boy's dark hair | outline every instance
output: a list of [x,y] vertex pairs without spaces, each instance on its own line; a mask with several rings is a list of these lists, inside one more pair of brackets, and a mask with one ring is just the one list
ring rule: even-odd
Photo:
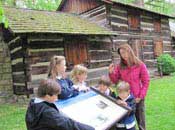
[[61,93],[61,89],[59,84],[54,80],[52,79],[43,80],[45,79],[41,80],[37,93],[38,98],[39,97],[43,97],[47,95],[51,96],[60,94]]
[[102,76],[99,81],[98,83],[99,85],[102,84],[109,87],[111,86],[111,82],[109,78],[106,76]]

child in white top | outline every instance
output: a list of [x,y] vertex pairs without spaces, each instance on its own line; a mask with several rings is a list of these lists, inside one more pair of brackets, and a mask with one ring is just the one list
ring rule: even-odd
[[72,71],[71,72],[71,78],[74,84],[73,87],[78,90],[80,91],[87,92],[89,90],[89,86],[88,88],[85,81],[87,77],[87,68],[82,65],[75,65]]

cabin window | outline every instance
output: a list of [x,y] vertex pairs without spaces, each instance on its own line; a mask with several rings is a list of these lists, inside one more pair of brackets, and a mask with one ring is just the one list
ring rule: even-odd
[[86,67],[88,64],[88,53],[87,44],[85,43],[73,42],[73,41],[69,43],[66,43],[65,46],[65,55],[68,69],[72,69],[74,65],[80,64],[84,64]]
[[140,28],[140,16],[139,18],[140,15],[139,14],[134,12],[129,12],[128,10],[128,25],[130,30],[139,30]]
[[155,40],[154,43],[154,56],[156,57],[160,56],[163,52],[163,44],[162,40]]
[[158,19],[154,19],[154,28],[155,32],[161,32],[161,21],[159,17]]

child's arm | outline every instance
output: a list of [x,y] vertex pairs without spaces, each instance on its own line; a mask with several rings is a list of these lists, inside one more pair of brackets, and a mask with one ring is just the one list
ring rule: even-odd
[[116,103],[123,106],[127,106],[127,102],[123,101],[119,99],[118,98],[116,102],[118,102]]
[[52,109],[49,110],[43,114],[43,117],[45,121],[49,127],[50,128],[60,130],[58,129],[63,130],[63,129],[66,130],[95,130],[94,128],[88,125],[77,122],[73,120],[68,117],[66,117],[58,112]]
[[79,94],[78,90],[76,90],[75,87],[74,89],[72,85],[73,85],[72,81],[69,79],[64,79],[64,80],[62,83],[61,81],[59,82],[61,87],[61,94],[59,96],[60,99],[66,99],[72,97],[73,97]]
[[132,114],[134,114],[136,110],[136,103],[134,98],[132,98],[127,101],[127,106],[131,108],[131,112],[130,110],[129,115]]

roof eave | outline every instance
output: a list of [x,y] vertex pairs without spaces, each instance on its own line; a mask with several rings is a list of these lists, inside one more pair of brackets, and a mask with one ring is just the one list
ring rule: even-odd
[[164,14],[150,10],[146,9],[143,8],[135,5],[127,4],[119,2],[115,1],[117,2],[110,0],[101,0],[104,2],[110,4],[114,4],[115,3],[119,4],[130,7],[139,9],[140,10],[149,12],[163,16],[170,18],[175,19],[175,16],[172,16]]

